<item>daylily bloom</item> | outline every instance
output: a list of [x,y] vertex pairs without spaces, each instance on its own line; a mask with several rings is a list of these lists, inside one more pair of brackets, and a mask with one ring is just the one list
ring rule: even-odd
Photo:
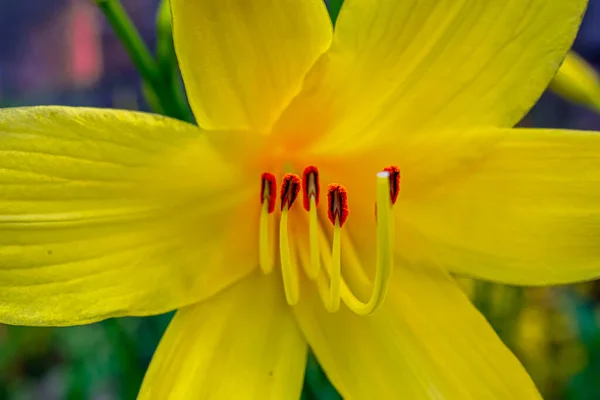
[[550,84],[549,88],[568,100],[590,108],[600,113],[600,74],[580,56],[574,52],[569,52],[558,72]]
[[334,31],[322,0],[172,0],[174,39],[187,93],[199,127],[153,115],[123,111],[54,107],[11,109],[0,112],[0,322],[30,325],[75,325],[123,315],[150,315],[178,309],[154,357],[141,390],[140,398],[266,399],[298,398],[309,345],[334,385],[347,399],[510,399],[532,399],[540,396],[525,370],[457,286],[450,273],[512,284],[544,286],[591,279],[600,276],[600,133],[556,130],[511,129],[535,102],[551,80],[570,47],[585,7],[585,0],[472,0],[345,0]]

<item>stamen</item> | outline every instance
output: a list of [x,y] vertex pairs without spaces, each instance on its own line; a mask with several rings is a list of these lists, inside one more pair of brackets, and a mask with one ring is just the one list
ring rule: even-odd
[[280,239],[280,256],[283,280],[286,300],[289,305],[293,305],[297,304],[299,297],[299,287],[298,274],[296,266],[292,259],[289,242],[288,227],[288,218],[289,210],[296,199],[300,189],[300,179],[297,175],[291,174],[286,174],[283,179],[281,197],[281,213],[279,237]]
[[281,192],[281,210],[284,211],[285,205],[289,209],[296,199],[300,190],[301,184],[300,179],[298,175],[287,173],[283,178]]
[[389,174],[390,194],[392,206],[396,203],[399,194],[400,188],[400,170],[398,166],[393,165],[388,167],[384,168],[384,172],[388,172]]
[[305,168],[303,175],[303,201],[304,207],[309,213],[309,234],[310,260],[310,264],[302,263],[305,267],[305,271],[310,280],[314,280],[318,277],[320,270],[320,258],[318,242],[318,220],[317,207],[319,202],[320,190],[318,175],[318,170],[315,166],[310,166]]
[[[392,166],[377,174],[377,197],[376,201],[377,243],[376,269],[370,297],[366,303],[357,298],[342,276],[341,263],[343,254],[346,270],[359,286],[371,285],[371,280],[361,265],[358,255],[347,232],[341,230],[349,214],[346,188],[338,184],[330,185],[327,195],[327,215],[333,226],[333,239],[329,242],[326,232],[321,226],[317,210],[319,198],[319,184],[317,168],[310,166],[303,171],[304,185],[297,174],[286,174],[283,179],[280,192],[281,210],[279,236],[280,260],[286,300],[289,305],[296,305],[299,300],[299,291],[298,258],[306,270],[307,276],[316,283],[320,297],[329,313],[338,311],[342,301],[357,315],[369,315],[378,309],[383,303],[388,290],[393,267],[393,255],[394,229],[393,206],[399,196],[400,182],[400,171],[398,167]],[[272,272],[276,257],[269,252],[275,240],[270,223],[269,214],[273,212],[276,193],[275,177],[269,173],[263,173],[261,183],[261,208],[259,232],[260,243],[259,260],[262,271],[266,274]],[[304,208],[308,211],[309,223],[310,253],[297,235],[293,235],[294,247],[290,247],[290,240],[288,228],[289,212],[298,196],[301,187],[303,191]],[[320,266],[324,266],[326,274],[320,274]],[[342,250],[342,239],[345,245]],[[331,254],[328,248],[331,244]]]
[[328,217],[331,222],[334,226],[337,219],[341,228],[346,221],[349,212],[348,208],[347,199],[347,192],[345,188],[341,185],[337,184],[333,184],[329,186],[328,197]]
[[341,296],[340,294],[341,280],[341,228],[348,215],[347,193],[344,187],[340,185],[330,185],[328,195],[328,215],[330,220],[334,226],[334,230],[332,248],[332,267],[330,273],[330,294],[329,303],[327,309],[331,312],[335,312],[339,309]]
[[276,195],[276,178],[272,173],[266,172],[261,175],[261,199],[260,197],[261,204],[268,203],[268,213],[272,213],[275,209]]
[[323,256],[322,261],[325,267],[327,274],[323,275],[321,274],[316,280],[318,291],[321,299],[326,309],[330,312],[334,312],[330,307],[331,302],[330,299],[330,284],[328,284],[326,275],[331,276],[333,267],[332,264],[332,260],[328,253],[329,253],[329,247],[330,245],[327,239],[323,230],[319,230],[319,244],[322,248],[322,254]]
[[[320,296],[322,302],[329,311],[329,302],[330,304],[329,295],[329,287],[326,276],[320,274],[315,281],[317,285],[318,292]],[[310,261],[308,251],[307,253],[306,248],[299,239],[296,244],[301,263],[304,265]],[[328,253],[329,245],[325,236],[322,230],[318,230],[318,238],[320,241],[320,245],[327,250],[323,253]],[[326,266],[326,268],[329,272],[331,269],[331,260],[328,255],[325,256],[323,261]]]
[[273,174],[266,172],[261,175],[261,211],[259,223],[259,264],[261,269],[264,274],[268,274],[272,272],[274,264],[270,249],[273,249],[273,240],[272,229],[269,229],[271,225],[269,221],[268,215],[274,211],[276,196],[276,180]]
[[318,174],[318,169],[314,166],[309,166],[304,169],[303,175],[303,204],[306,211],[310,211],[310,199],[314,197],[317,207],[319,203],[320,192],[320,188]]

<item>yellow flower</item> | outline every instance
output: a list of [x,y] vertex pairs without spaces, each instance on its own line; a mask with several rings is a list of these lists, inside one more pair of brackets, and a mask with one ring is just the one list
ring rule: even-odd
[[[571,45],[586,2],[582,0],[526,1],[486,0],[346,0],[334,32],[321,0],[172,0],[175,44],[189,99],[200,128],[166,118],[133,112],[56,107],[3,110],[0,115],[0,321],[13,324],[75,325],[123,315],[149,315],[180,308],[157,350],[141,390],[140,398],[281,399],[299,397],[308,345],[337,389],[347,399],[484,399],[534,399],[540,396],[524,369],[462,293],[448,272],[512,284],[541,285],[579,281],[600,276],[600,134],[593,132],[508,129],[519,121],[545,89]],[[396,205],[397,182],[381,170],[398,165],[402,176]],[[309,165],[303,184],[285,173],[301,175]],[[283,199],[268,213],[274,195]],[[317,186],[322,190],[317,212]]]
[[565,98],[574,102],[593,109],[600,113],[600,75],[580,56],[574,52],[569,52],[558,72],[550,84],[549,88]]

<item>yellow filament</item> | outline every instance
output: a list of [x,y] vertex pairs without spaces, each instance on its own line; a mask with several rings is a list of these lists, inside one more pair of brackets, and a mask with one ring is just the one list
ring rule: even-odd
[[342,239],[345,244],[342,250],[343,257],[346,261],[348,268],[346,269],[351,275],[351,279],[361,285],[366,286],[371,286],[372,284],[371,279],[364,270],[351,240],[351,239],[346,231],[342,231]]
[[296,267],[292,261],[292,258],[290,250],[288,232],[288,208],[284,207],[281,214],[279,235],[280,241],[280,256],[283,280],[286,300],[289,305],[294,305],[298,303],[299,295],[299,282]]
[[[334,232],[332,257],[323,257],[324,268],[331,281],[328,288],[325,276],[320,276],[316,281],[321,298],[327,310],[334,313],[337,309],[332,307],[332,299],[334,299],[335,281],[339,282],[339,290],[338,295],[351,311],[358,315],[370,315],[382,305],[387,292],[393,267],[393,246],[394,227],[391,200],[389,194],[389,181],[387,173],[380,173],[377,178],[377,262],[375,276],[371,295],[367,303],[360,301],[348,286],[341,274],[340,250],[341,246],[341,230],[338,223],[334,226]],[[364,283],[369,280],[364,273],[357,255],[350,242],[346,241],[344,249],[344,255],[350,262],[350,266],[357,278]],[[325,249],[329,247],[327,239],[323,230],[319,230],[317,234],[320,246]],[[304,253],[303,260],[307,258]]]
[[[323,257],[321,261],[323,262],[327,274],[319,274],[317,277],[316,282],[319,294],[323,304],[328,311],[333,312],[330,308],[330,286],[327,281],[327,277],[331,276],[332,266],[332,260],[329,256],[329,244],[325,235],[322,229],[317,229],[316,235],[317,239],[317,245],[321,247],[323,251],[319,252]],[[309,257],[305,247],[300,242],[298,245],[300,258],[302,263],[305,264],[309,261]],[[343,283],[343,277],[342,280],[342,285]]]
[[328,284],[324,275],[320,275],[316,281],[317,287],[321,300],[325,307],[328,312],[334,312],[334,310],[330,309],[330,288]]
[[318,219],[316,201],[315,196],[310,196],[309,223],[309,235],[310,257],[310,264],[306,264],[307,266],[305,270],[307,275],[311,280],[315,280],[319,275],[320,269],[318,233]]
[[346,285],[342,285],[342,289],[341,296],[345,304],[355,313],[359,315],[368,315],[374,312],[382,305],[388,290],[390,280],[393,267],[393,247],[394,225],[390,195],[389,180],[389,173],[381,172],[377,176],[377,262],[373,290],[370,298],[368,302],[364,303],[359,300]]
[[[318,290],[321,299],[327,310],[329,305],[329,286],[324,275],[319,274],[317,277],[316,282]],[[310,261],[309,254],[306,247],[298,240],[296,244],[301,263],[305,266]],[[328,256],[325,262],[328,266],[327,268],[331,269],[331,261]],[[325,248],[329,247],[325,241]],[[318,235],[317,237],[319,240],[320,238]],[[327,239],[323,237],[325,240]]]
[[272,272],[273,268],[273,258],[271,255],[270,249],[272,249],[269,231],[269,224],[268,201],[265,200],[262,205],[259,223],[259,264],[261,269],[264,274],[268,274]]
[[331,312],[336,312],[339,308],[340,304],[340,300],[341,272],[341,228],[339,222],[339,218],[335,218],[334,231],[332,249],[332,266],[330,276],[330,293],[329,306],[328,310]]

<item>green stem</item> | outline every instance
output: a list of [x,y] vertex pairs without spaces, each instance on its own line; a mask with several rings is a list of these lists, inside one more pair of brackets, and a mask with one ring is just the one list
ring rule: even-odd
[[161,69],[156,60],[144,42],[129,16],[121,4],[119,0],[95,0],[96,3],[103,12],[115,32],[123,44],[131,59],[134,65],[140,73],[144,81],[148,85],[146,89],[152,92],[149,96],[158,100],[159,107],[153,107],[154,111],[158,113],[163,113],[174,118],[189,120],[185,113],[180,107],[176,99],[174,99],[174,93],[171,87],[171,82],[161,73]]
[[195,122],[194,117],[188,104],[185,92],[183,86],[180,82],[179,71],[176,64],[170,72],[171,78],[171,91],[175,107],[179,110],[180,114],[180,118],[184,121],[188,122],[193,123]]
[[156,23],[157,31],[157,39],[156,56],[160,71],[165,80],[168,84],[175,107],[179,110],[181,119],[188,122],[194,122],[194,118],[188,105],[187,99],[180,80],[180,75],[177,60],[175,53],[172,32],[172,19],[169,2],[168,0],[162,0],[159,6]]
[[102,10],[110,24],[125,47],[135,66],[146,81],[154,87],[160,82],[160,73],[158,65],[148,48],[143,41],[124,8],[118,0],[95,0],[100,9]]

